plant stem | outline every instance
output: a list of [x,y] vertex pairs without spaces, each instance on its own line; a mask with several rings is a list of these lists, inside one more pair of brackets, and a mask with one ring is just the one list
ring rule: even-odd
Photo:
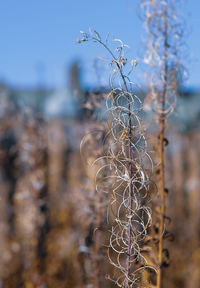
[[164,115],[166,99],[167,95],[168,70],[168,40],[167,17],[168,1],[166,1],[166,5],[164,17],[164,84],[162,96],[162,113],[160,116],[160,121],[159,144],[160,166],[160,186],[161,208],[160,215],[159,236],[158,258],[159,269],[157,275],[157,288],[161,288],[162,268],[162,262],[163,240],[164,223],[165,209],[165,158],[164,141],[166,125],[166,119]]
[[[128,123],[129,129],[128,133],[129,143],[129,171],[130,175],[129,192],[129,203],[130,215],[131,216],[133,205],[133,186],[131,181],[132,181],[133,174],[132,157],[132,149],[131,145],[132,135],[132,128],[131,113],[130,98],[128,94],[128,110],[129,114]],[[131,217],[130,217],[128,223],[128,248],[127,267],[127,272],[126,277],[127,277],[126,281],[125,288],[128,288],[129,286],[128,280],[131,272],[130,270],[132,247],[132,228],[131,230],[132,222],[131,224],[132,220]]]
[[[133,204],[133,186],[131,181],[132,181],[133,174],[132,155],[132,132],[131,109],[130,98],[127,84],[126,79],[123,73],[122,68],[119,64],[116,57],[105,43],[99,39],[95,37],[93,37],[93,39],[101,44],[109,53],[113,59],[116,64],[117,67],[124,85],[125,91],[126,94],[127,92],[128,110],[128,137],[129,143],[128,147],[129,161],[129,168],[128,166],[129,172],[129,176],[130,180],[129,187],[129,212],[130,210],[129,216],[132,214]],[[132,250],[132,221],[131,217],[130,217],[128,223],[128,245],[126,265],[126,273],[125,288],[129,288],[129,279],[131,272],[131,256]]]

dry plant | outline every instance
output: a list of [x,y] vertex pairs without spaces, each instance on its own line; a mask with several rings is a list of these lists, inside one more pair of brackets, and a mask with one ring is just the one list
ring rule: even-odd
[[[9,102],[8,95],[2,91],[0,86],[0,155],[0,206],[1,211],[0,218],[0,251],[1,255],[0,264],[0,285],[4,285],[8,282],[12,282],[14,277],[16,281],[16,278],[20,275],[16,275],[15,271],[18,266],[19,262],[18,251],[19,253],[19,245],[15,238],[15,229],[14,225],[15,213],[13,208],[14,204],[14,195],[16,187],[17,176],[16,165],[16,161],[18,152],[16,148],[17,138],[18,122],[18,118],[15,113],[13,104]],[[15,127],[13,127],[13,122],[15,123]]]
[[169,158],[172,164],[172,169],[170,179],[173,181],[172,186],[173,193],[170,193],[168,199],[170,200],[168,208],[171,212],[172,218],[177,220],[172,222],[172,230],[175,235],[175,239],[176,241],[169,243],[169,248],[172,252],[171,258],[172,258],[171,264],[166,274],[164,272],[163,287],[173,286],[174,287],[199,287],[200,283],[199,270],[200,257],[199,256],[199,222],[200,216],[199,209],[200,205],[199,192],[199,180],[198,176],[200,171],[199,166],[199,148],[197,144],[199,137],[199,133],[195,130],[188,135],[179,135],[174,147],[172,154]]
[[44,283],[45,259],[46,256],[45,241],[48,230],[48,219],[47,196],[47,156],[45,152],[46,144],[46,139],[44,131],[44,124],[40,119],[40,121],[29,113],[22,116],[21,129],[20,137],[17,144],[19,153],[18,154],[17,165],[19,176],[17,180],[17,185],[14,197],[15,211],[15,221],[16,237],[21,248],[19,254],[22,258],[21,267],[22,276],[25,287],[38,287]]
[[85,227],[84,237],[80,238],[80,257],[82,265],[82,275],[85,286],[90,285],[96,288],[103,287],[105,280],[102,275],[104,268],[103,262],[105,258],[106,251],[104,246],[105,242],[103,230],[105,230],[107,200],[104,194],[97,193],[95,188],[96,182],[95,184],[96,171],[101,167],[101,163],[97,163],[94,167],[93,162],[102,155],[102,150],[105,132],[105,122],[102,118],[102,111],[105,94],[100,89],[99,91],[95,89],[96,90],[90,92],[85,102],[82,106],[85,110],[88,125],[84,136],[81,142],[80,148],[83,161],[83,163],[86,163],[85,172],[86,176],[85,180],[84,189],[82,189],[82,204],[85,208],[81,210],[83,220],[82,229]]
[[151,225],[151,210],[148,204],[149,191],[151,184],[150,176],[153,168],[152,162],[147,150],[147,143],[142,122],[140,118],[143,111],[143,101],[134,93],[137,87],[129,78],[132,71],[136,65],[136,60],[127,60],[125,51],[129,47],[117,38],[113,40],[120,44],[112,51],[108,44],[106,38],[105,42],[96,31],[87,33],[81,31],[83,37],[78,42],[92,41],[97,43],[104,47],[111,59],[103,59],[109,63],[111,68],[110,83],[110,91],[107,95],[106,100],[107,132],[104,139],[103,153],[101,157],[97,158],[93,164],[102,163],[96,174],[96,191],[101,194],[106,193],[109,200],[108,219],[112,225],[110,233],[108,255],[110,263],[115,267],[114,277],[106,276],[111,280],[119,287],[148,287],[141,283],[143,271],[151,270],[155,271],[157,270],[146,262],[144,246],[148,240],[148,229]]
[[161,287],[162,273],[162,269],[168,259],[169,255],[168,251],[164,248],[163,239],[170,235],[166,230],[165,226],[168,219],[166,215],[166,197],[168,190],[166,187],[166,178],[165,174],[166,166],[166,161],[165,148],[169,142],[166,138],[166,125],[167,119],[174,109],[176,102],[178,83],[178,78],[182,69],[180,62],[180,56],[181,52],[180,48],[182,43],[183,27],[178,16],[178,12],[181,1],[169,0],[162,0],[164,1],[155,0],[143,1],[141,1],[141,7],[143,11],[144,20],[147,36],[146,47],[146,52],[144,60],[150,67],[148,77],[150,80],[147,100],[153,103],[153,109],[155,116],[155,120],[158,124],[158,141],[156,150],[158,161],[157,173],[158,177],[157,184],[159,192],[160,204],[158,200],[159,211],[158,209],[156,228],[157,226],[158,240],[158,255],[157,263],[159,267],[157,275],[156,287]]

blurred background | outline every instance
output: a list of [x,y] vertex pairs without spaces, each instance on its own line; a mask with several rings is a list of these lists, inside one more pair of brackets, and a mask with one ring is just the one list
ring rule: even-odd
[[[138,64],[133,73],[133,81],[145,90],[143,54],[142,49],[144,37],[143,23],[140,14],[139,1],[125,0],[96,1],[88,0],[28,1],[24,0],[12,1],[1,1],[0,20],[0,161],[0,288],[31,287],[99,287],[93,284],[92,266],[100,266],[101,287],[114,287],[112,282],[105,280],[105,276],[113,271],[105,257],[106,252],[102,251],[101,257],[91,261],[89,257],[93,243],[91,232],[94,226],[93,203],[95,187],[93,181],[94,176],[82,161],[80,154],[81,140],[91,125],[100,125],[95,116],[94,109],[99,99],[108,89],[108,68],[97,56],[105,57],[105,51],[95,45],[84,43],[80,45],[75,41],[80,38],[80,30],[87,32],[90,27],[104,36],[110,31],[110,39],[119,38],[131,47],[128,56],[137,60]],[[181,14],[185,24],[186,33],[183,62],[186,68],[185,81],[181,86],[175,113],[169,121],[168,134],[169,141],[168,158],[169,168],[167,172],[169,193],[167,203],[168,214],[172,220],[169,230],[174,234],[174,241],[170,242],[170,264],[164,272],[163,287],[200,288],[200,179],[200,133],[200,73],[200,38],[199,32],[200,18],[199,14],[200,2],[184,0]]]

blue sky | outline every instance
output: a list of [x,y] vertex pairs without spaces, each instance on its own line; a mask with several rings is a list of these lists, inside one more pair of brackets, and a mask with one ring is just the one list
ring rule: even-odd
[[[93,81],[93,75],[92,64],[95,57],[105,53],[96,46],[89,44],[79,45],[75,42],[79,37],[79,31],[82,30],[88,31],[88,28],[96,29],[100,34],[105,35],[110,32],[111,37],[119,38],[131,46],[130,57],[135,58],[139,57],[141,47],[142,29],[142,23],[138,16],[138,0],[103,0],[99,1],[89,0],[16,0],[0,0],[1,7],[0,12],[0,80],[5,81],[14,86],[32,86],[37,85],[39,81],[43,81],[46,85],[59,87],[65,85],[67,80],[66,72],[73,60],[80,59],[84,70],[84,79],[86,85]],[[200,35],[199,31],[200,23],[200,1],[194,0],[183,0],[184,4],[184,17],[187,24],[188,35],[186,41],[189,56],[186,60],[187,68],[189,72],[189,77],[186,86],[193,87],[200,87]]]

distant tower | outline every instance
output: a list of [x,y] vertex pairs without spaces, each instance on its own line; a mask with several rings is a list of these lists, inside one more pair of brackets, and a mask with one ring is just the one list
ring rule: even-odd
[[72,63],[70,70],[70,88],[72,93],[75,97],[80,106],[81,105],[84,103],[85,103],[85,93],[83,88],[81,84],[81,77],[80,62],[78,61],[76,61]]

